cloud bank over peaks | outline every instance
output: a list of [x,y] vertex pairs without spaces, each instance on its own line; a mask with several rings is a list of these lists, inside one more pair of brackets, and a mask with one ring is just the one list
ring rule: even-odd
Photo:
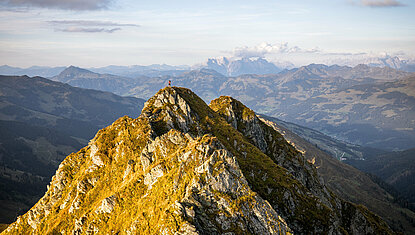
[[265,42],[253,47],[243,46],[245,47],[238,47],[233,50],[232,54],[236,57],[247,58],[258,57],[263,58],[267,55],[272,54],[284,54],[305,53],[315,53],[320,51],[321,50],[317,48],[309,49],[304,49],[297,46],[289,46],[287,41],[279,44],[275,44],[265,43]]
[[[314,63],[319,63],[329,65],[337,64],[340,65],[355,66],[359,64],[366,64],[380,67],[387,66],[398,69],[407,64],[413,63],[413,55],[409,55],[403,52],[379,52],[357,51],[353,52],[343,51],[330,51],[316,47],[309,49],[290,44],[286,42],[272,44],[270,43],[264,42],[255,46],[248,46],[238,47],[226,53],[230,55],[227,60],[232,61],[241,59],[258,58],[266,59],[267,61],[271,62],[280,68],[289,68],[302,66]],[[215,60],[219,62],[221,60]]]
[[50,8],[68,10],[76,10],[80,11],[95,10],[106,9],[111,4],[112,0],[0,0],[0,3],[10,7],[31,7],[46,8]]
[[394,54],[389,54],[384,52],[382,53],[376,53],[356,54],[349,56],[338,57],[334,57],[325,61],[326,64],[335,64],[342,65],[355,66],[359,64],[366,64],[373,67],[390,67],[396,69],[402,69],[406,71],[414,71],[415,67],[412,69],[407,66],[415,66],[415,59],[407,56],[407,55],[398,53]]

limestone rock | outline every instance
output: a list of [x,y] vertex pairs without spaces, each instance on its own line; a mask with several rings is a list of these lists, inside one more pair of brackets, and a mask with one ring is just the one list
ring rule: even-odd
[[116,197],[117,196],[113,195],[109,197],[108,197],[103,200],[102,200],[101,204],[95,211],[95,213],[111,213],[113,210],[116,204]]

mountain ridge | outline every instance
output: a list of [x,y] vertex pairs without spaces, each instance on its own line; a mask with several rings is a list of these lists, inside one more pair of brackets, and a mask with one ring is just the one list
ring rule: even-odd
[[120,95],[125,95],[126,92],[133,87],[138,84],[136,80],[132,78],[123,77],[109,74],[101,74],[93,72],[89,70],[73,66],[69,66],[59,74],[51,78],[51,80],[62,82],[66,83],[72,86],[89,89],[95,89],[114,93]]
[[[288,169],[278,165],[278,159],[289,161],[308,172],[302,165],[308,165],[304,158],[274,131],[252,119],[249,110],[243,120],[235,120],[258,131],[270,130],[271,141],[280,152],[271,158],[255,146],[256,142],[237,130],[191,91],[183,88],[168,87],[161,90],[146,103],[138,119],[121,118],[108,127],[99,131],[90,144],[79,152],[68,156],[61,164],[46,194],[29,212],[7,228],[6,233],[28,229],[35,231],[72,231],[76,233],[86,232],[125,231],[147,233],[177,233],[195,234],[232,232],[268,233],[296,233],[317,232],[338,233],[343,231],[370,233],[390,233],[388,226],[380,219],[363,207],[343,201],[327,191],[319,182],[314,169],[310,175],[291,174]],[[302,177],[309,178],[311,191],[300,181]],[[277,143],[288,146],[280,148]],[[266,129],[257,129],[260,125]]]

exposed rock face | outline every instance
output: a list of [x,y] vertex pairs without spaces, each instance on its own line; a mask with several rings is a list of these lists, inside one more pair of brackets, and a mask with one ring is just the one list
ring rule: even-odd
[[101,204],[97,209],[95,212],[98,213],[111,213],[113,211],[116,204],[116,199],[115,195],[109,197],[104,199]]
[[221,97],[212,101],[210,107],[221,115],[233,126],[240,132],[254,145],[271,158],[274,162],[288,170],[292,176],[308,189],[328,207],[332,207],[329,201],[331,196],[325,187],[321,183],[317,175],[316,170],[312,165],[307,162],[305,158],[276,131],[272,128],[271,128],[258,118],[254,112],[238,101],[230,97],[222,96]]
[[231,115],[227,119],[234,127],[213,110],[191,91],[183,88],[169,87],[160,91],[146,103],[142,113],[137,119],[121,118],[108,127],[100,131],[87,147],[75,154],[69,155],[61,164],[45,196],[26,214],[22,216],[7,229],[6,233],[29,233],[42,234],[58,232],[77,234],[91,233],[164,234],[267,234],[310,233],[327,234],[352,233],[356,234],[389,233],[388,227],[377,217],[365,209],[340,200],[328,191],[319,181],[315,171],[296,150],[273,132],[264,128],[255,115],[240,119],[238,111],[229,106],[227,110]]

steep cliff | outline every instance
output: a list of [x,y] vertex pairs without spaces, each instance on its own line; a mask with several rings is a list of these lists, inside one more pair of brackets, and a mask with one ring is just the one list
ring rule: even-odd
[[[266,234],[309,233],[346,234],[387,234],[391,232],[385,223],[362,206],[357,206],[339,199],[322,184],[313,166],[306,161],[303,156],[285,141],[282,136],[256,118],[254,113],[235,100],[226,97],[230,102],[218,102],[210,108],[196,95],[186,88],[168,87],[161,90],[146,103],[140,116],[136,120],[124,116],[110,126],[99,131],[89,145],[77,153],[69,155],[62,163],[54,176],[46,194],[29,212],[22,216],[6,230],[6,234],[30,233],[37,234],[57,233],[88,234],[98,233],[111,234]],[[232,102],[238,104],[239,109],[232,106]]]

